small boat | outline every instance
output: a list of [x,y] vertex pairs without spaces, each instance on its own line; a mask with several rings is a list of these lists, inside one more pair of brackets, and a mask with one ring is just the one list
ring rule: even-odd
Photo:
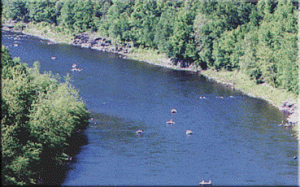
[[14,46],[18,46],[18,44],[16,43],[14,43]]
[[57,58],[54,56],[52,56],[51,59],[55,60]]
[[186,135],[190,135],[194,133],[190,130],[186,130]]
[[77,66],[78,65],[74,63],[73,65],[72,63],[72,68],[76,68]]
[[206,97],[205,96],[201,96],[198,98],[202,99],[206,99]]
[[136,134],[141,135],[143,132],[144,131],[140,129],[136,131]]
[[172,125],[176,123],[171,119],[166,122],[168,125]]
[[203,179],[202,181],[198,183],[201,185],[211,185],[211,180],[210,180],[207,182],[206,183]]
[[171,109],[171,113],[176,113],[178,111],[175,109]]
[[72,68],[71,71],[74,71],[72,72],[77,71],[79,72],[83,70],[82,68]]

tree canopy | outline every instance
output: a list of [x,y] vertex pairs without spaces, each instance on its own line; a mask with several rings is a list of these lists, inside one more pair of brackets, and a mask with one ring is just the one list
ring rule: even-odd
[[69,33],[89,32],[94,31],[105,37],[107,36],[118,42],[114,43],[131,42],[136,47],[157,49],[159,53],[164,53],[182,63],[183,67],[193,64],[204,69],[209,68],[218,70],[223,69],[230,71],[237,70],[248,75],[259,84],[265,82],[275,87],[283,88],[298,94],[298,65],[296,60],[298,23],[297,12],[298,2],[290,0],[275,1],[271,0],[262,0],[253,3],[245,1],[197,0],[180,0],[176,1],[168,0],[82,0],[73,1],[68,0],[3,0],[3,14],[5,18],[20,21],[45,22],[49,24],[54,24],[62,31]]
[[39,65],[36,61],[33,68],[28,68],[17,59],[12,59],[9,54],[8,50],[2,45],[1,58],[1,63],[2,71],[1,80],[2,84],[1,107],[1,122],[2,170],[2,184],[7,185],[24,185],[37,184],[42,177],[47,175],[47,167],[58,165],[61,161],[65,159],[65,155],[68,151],[70,142],[68,140],[75,135],[77,131],[82,130],[87,126],[88,114],[85,105],[81,100],[77,92],[68,81],[59,84],[57,79],[51,73],[39,74]]

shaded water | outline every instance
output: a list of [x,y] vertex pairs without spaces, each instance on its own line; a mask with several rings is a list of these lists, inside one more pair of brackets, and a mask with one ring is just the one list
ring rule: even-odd
[[[292,158],[298,151],[297,142],[291,135],[291,130],[277,127],[283,117],[279,110],[262,100],[252,98],[213,82],[191,72],[177,71],[155,66],[140,62],[118,58],[118,55],[61,44],[47,45],[47,42],[30,36],[21,36],[19,40],[14,40],[13,34],[4,32],[2,36],[2,43],[9,48],[13,57],[18,56],[31,67],[34,61],[41,61],[41,71],[50,71],[64,76],[69,72],[72,78],[74,86],[80,90],[80,94],[94,117],[95,121],[91,123],[85,132],[89,143],[83,147],[70,166],[63,185],[198,185],[201,180],[212,180],[213,185],[297,185],[298,179],[298,170],[297,161]],[[80,72],[70,72],[73,63],[84,69]],[[190,128],[195,134],[186,137],[185,131]],[[173,126],[167,126],[166,121],[172,119],[176,122]],[[134,133],[141,128],[145,133],[140,137]],[[174,114],[169,113],[172,108],[176,108],[178,112]],[[19,43],[18,47],[13,46],[14,41]],[[51,56],[57,56],[55,60],[51,60]],[[207,99],[199,99],[203,95]]]

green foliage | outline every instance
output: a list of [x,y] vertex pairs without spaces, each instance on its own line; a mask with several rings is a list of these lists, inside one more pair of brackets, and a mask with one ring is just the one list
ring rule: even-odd
[[250,77],[250,79],[255,80],[257,84],[258,83],[264,82],[262,80],[262,73],[260,69],[260,67],[258,63],[258,58],[256,54],[257,49],[256,51],[255,47],[259,41],[258,40],[258,33],[256,28],[255,30],[253,30],[248,34],[247,34],[242,42],[243,42],[242,50],[244,51],[244,54],[239,58],[242,63],[240,63],[240,68],[241,72],[242,72]]
[[154,42],[155,32],[157,23],[158,23],[161,12],[157,6],[157,5],[156,1],[136,1],[135,4],[133,14],[132,12],[130,20],[133,28],[132,29],[134,44],[138,46],[156,48],[156,46]]
[[[130,42],[136,47],[156,49],[160,53],[164,53],[178,61],[184,66],[193,64],[204,69],[209,68],[218,70],[225,69],[230,71],[238,70],[249,76],[249,78],[257,83],[267,83],[271,86],[286,89],[298,94],[298,80],[294,77],[298,76],[298,66],[296,59],[298,25],[294,2],[290,0],[275,1],[271,0],[260,0],[255,5],[246,1],[196,0],[177,1],[167,0],[79,0],[78,1],[64,0],[57,1],[53,0],[32,0],[28,1],[20,0],[3,0],[4,17],[15,20],[30,20],[38,22],[57,25],[54,30],[67,35],[72,35],[82,32],[95,31],[106,37],[112,38],[114,44]],[[45,33],[53,28],[43,28]]]
[[[56,25],[55,31],[70,35],[80,32],[95,31],[114,39],[117,43],[125,41],[132,42],[136,47],[147,48],[163,53],[181,62],[183,66],[193,64],[206,68],[231,71],[256,83],[265,83],[289,91],[295,95],[299,94],[298,33],[298,20],[296,7],[291,0],[274,1],[270,0],[260,0],[256,5],[242,1],[206,1],[190,0],[185,1],[159,0],[80,0],[76,1],[66,0],[3,0],[3,18],[26,22],[30,21],[37,22],[42,29],[51,29],[50,25]],[[47,172],[46,168],[50,165],[56,165],[65,159],[71,137],[79,130],[83,130],[87,125],[88,114],[85,105],[80,99],[78,94],[66,78],[65,83],[58,83],[58,79],[51,72],[43,74],[39,73],[39,64],[35,63],[33,68],[28,68],[20,62],[18,58],[12,59],[7,49],[2,45],[1,52],[1,84],[2,88],[1,103],[1,110],[2,182],[6,185],[26,185],[38,183],[40,178]],[[17,27],[22,27],[23,23],[18,23]]]
[[214,59],[213,54],[214,46],[213,42],[221,37],[222,33],[226,31],[230,31],[237,28],[240,25],[246,24],[250,21],[250,17],[251,13],[254,8],[252,4],[246,4],[245,2],[241,2],[235,1],[236,2],[220,1],[202,1],[200,7],[200,11],[196,17],[194,27],[196,36],[196,41],[199,48],[199,53],[201,66],[205,67],[210,66],[214,66]]
[[64,3],[63,4],[61,10],[60,17],[58,19],[59,25],[60,25],[68,29],[74,29],[74,25],[75,21],[74,17],[75,13],[73,10],[74,10],[75,2],[70,0],[66,0],[62,2]]
[[109,8],[107,15],[107,19],[103,21],[104,25],[107,27],[107,33],[110,37],[114,38],[118,41],[128,41],[132,39],[131,32],[130,34],[131,26],[129,20],[130,13],[132,10],[133,3],[132,5],[131,1],[115,1],[113,5]]
[[242,26],[230,32],[224,32],[221,37],[213,42],[213,54],[212,52],[214,63],[214,67],[218,70],[222,68],[229,70],[238,69],[240,65],[239,64],[239,57],[243,55],[244,51],[242,50],[243,44],[241,41],[243,41],[245,33],[245,27]]
[[[223,20],[213,18],[209,19],[210,16],[204,15],[205,11],[197,15],[194,26],[196,34],[196,38],[199,42],[199,53],[201,60],[207,62],[210,67],[217,70],[224,69],[231,71],[235,69],[240,70],[257,83],[266,83],[274,87],[283,88],[298,94],[298,80],[294,77],[298,77],[297,50],[297,34],[298,30],[297,21],[297,17],[294,6],[291,1],[282,1],[278,2],[265,0],[258,3],[257,7],[252,8],[251,14],[248,13],[250,19],[245,19],[244,24],[235,28],[234,24],[230,29],[230,24],[222,24]],[[212,6],[214,10],[221,10],[215,1]],[[222,25],[226,26],[227,28],[219,30],[217,25]],[[233,21],[239,24],[237,21]]]
[[93,14],[93,8],[91,0],[87,0],[83,1],[84,0],[77,0],[79,1],[75,1],[74,9],[72,10],[75,14],[74,15],[74,25],[73,23],[74,28],[79,30],[79,32],[85,31],[92,28],[93,29],[95,29],[95,27],[93,24],[92,16]]
[[163,53],[169,53],[169,56],[173,55],[169,52],[171,52],[172,45],[171,38],[172,34],[173,36],[174,28],[176,13],[175,2],[170,2],[164,5],[166,6],[162,8],[163,10],[159,20],[156,26],[156,29],[154,37],[154,42],[156,45],[159,51]]
[[23,22],[19,22],[15,24],[14,27],[15,30],[22,30],[26,27],[25,26]]
[[57,24],[70,30],[71,30],[76,33],[84,32],[90,29],[95,30],[96,30],[93,18],[94,14],[94,10],[93,5],[91,0],[84,1],[84,0],[73,1],[69,0],[63,0],[61,4],[56,3],[56,14],[59,15],[57,19]]
[[20,64],[19,59],[17,59],[13,60],[10,56],[8,49],[6,48],[2,45],[1,50],[1,67],[2,73],[1,75],[2,79],[5,79],[9,77],[10,78],[12,78],[12,74],[10,73],[10,69],[15,66],[19,64]]
[[39,178],[47,172],[44,168],[46,168],[50,165],[58,165],[63,159],[62,154],[68,150],[69,140],[77,131],[82,130],[87,126],[88,114],[85,105],[79,97],[78,93],[67,80],[63,83],[58,84],[58,80],[51,73],[39,74],[39,65],[36,61],[32,69],[26,68],[18,59],[12,60],[7,49],[2,46],[2,55],[1,59],[2,75],[1,116],[1,131],[2,139],[1,143],[2,149],[2,183],[5,185],[27,185],[39,183]]
[[29,16],[31,20],[36,22],[40,22],[44,21],[50,23],[50,24],[55,23],[56,23],[56,6],[55,8],[56,1],[54,0],[31,0],[27,2],[27,8],[29,12]]
[[174,33],[172,37],[171,38],[172,42],[171,46],[172,48],[171,52],[174,57],[179,60],[184,60],[190,62],[196,60],[197,56],[196,49],[195,51],[195,46],[196,46],[194,38],[192,34],[193,30],[193,22],[195,15],[192,11],[189,11],[183,8],[180,12],[178,12],[174,27]]
[[2,1],[3,9],[3,13],[7,19],[10,19],[18,21],[25,21],[25,23],[28,19],[28,14],[29,12],[26,6],[26,1],[24,0],[4,0]]

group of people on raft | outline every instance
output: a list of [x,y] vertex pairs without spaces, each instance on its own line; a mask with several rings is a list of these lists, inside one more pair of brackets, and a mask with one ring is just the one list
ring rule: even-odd
[[[174,125],[176,123],[171,119],[167,121],[166,124],[170,126]],[[136,131],[136,134],[141,135],[143,132],[144,131],[140,129]],[[186,135],[190,135],[194,133],[190,130],[186,130]],[[178,111],[175,109],[171,109],[171,113],[175,113]]]
[[70,70],[74,72],[75,71],[79,71],[79,72],[83,70],[82,68],[78,68],[77,66],[78,65],[74,63],[73,65],[72,63],[72,69]]
[[[207,182],[203,180],[200,182],[199,183],[201,186],[206,185],[210,186],[211,184],[211,180],[210,180]],[[167,121],[166,124],[171,126],[176,123],[171,119]],[[142,135],[143,131],[143,130],[140,129],[136,131],[137,136],[138,135]],[[194,133],[190,130],[186,130],[186,135],[190,135]],[[177,111],[176,109],[172,109],[171,112],[172,113],[176,113]]]

